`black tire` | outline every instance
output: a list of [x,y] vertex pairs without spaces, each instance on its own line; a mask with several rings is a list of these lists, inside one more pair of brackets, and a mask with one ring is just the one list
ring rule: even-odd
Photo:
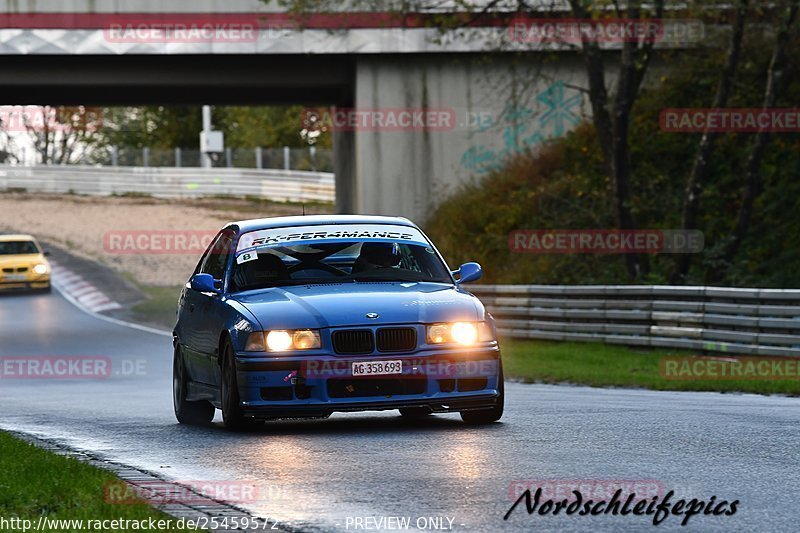
[[245,417],[242,412],[233,352],[230,342],[225,341],[222,354],[223,356],[221,372],[221,398],[223,421],[226,428],[230,430],[242,430],[251,429],[263,423],[263,421]]
[[215,409],[213,405],[207,401],[186,401],[187,391],[188,377],[179,344],[175,346],[173,364],[173,402],[175,415],[178,422],[182,424],[199,425],[208,425],[212,422],[215,413]]
[[410,408],[403,408],[399,409],[400,414],[402,417],[416,419],[423,418],[432,414],[431,410],[427,408],[423,407],[412,407]]
[[460,416],[465,423],[472,424],[486,424],[498,421],[503,416],[504,408],[504,376],[502,366],[502,362],[499,362],[500,366],[499,379],[499,397],[495,406],[488,409],[465,411],[460,412]]

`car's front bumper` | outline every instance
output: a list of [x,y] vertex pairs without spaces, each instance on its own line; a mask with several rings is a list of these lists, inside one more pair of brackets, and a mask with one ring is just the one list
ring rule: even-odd
[[39,275],[31,272],[23,275],[18,278],[0,274],[0,291],[34,290],[39,289],[49,289],[51,282],[50,273]]
[[[472,349],[434,350],[409,354],[386,354],[367,356],[318,355],[301,357],[255,357],[246,353],[237,353],[236,362],[240,397],[244,414],[257,417],[323,416],[340,411],[384,410],[417,407],[423,407],[435,412],[447,412],[494,407],[499,397],[500,353],[496,346]],[[351,363],[363,361],[392,361],[403,360],[403,374],[369,377],[352,375]]]

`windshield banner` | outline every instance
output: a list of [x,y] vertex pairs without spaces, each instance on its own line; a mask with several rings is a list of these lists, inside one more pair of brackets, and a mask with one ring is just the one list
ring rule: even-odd
[[361,242],[401,242],[429,246],[429,244],[419,230],[413,227],[379,224],[359,224],[357,225],[325,225],[267,229],[246,233],[239,240],[237,248],[237,255],[253,249],[264,247],[291,246],[325,243],[360,241]]

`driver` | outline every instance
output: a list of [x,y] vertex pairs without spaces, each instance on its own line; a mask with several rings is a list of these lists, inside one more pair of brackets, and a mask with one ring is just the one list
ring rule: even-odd
[[386,243],[380,242],[376,243],[366,242],[362,244],[359,256],[353,264],[352,272],[353,274],[366,272],[382,268],[396,267],[400,263],[401,257],[396,243]]

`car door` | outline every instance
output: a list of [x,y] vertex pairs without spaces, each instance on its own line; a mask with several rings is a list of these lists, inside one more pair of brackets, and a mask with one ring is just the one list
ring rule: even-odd
[[[187,286],[184,290],[183,312],[187,319],[184,328],[186,356],[189,361],[190,373],[193,381],[213,385],[217,384],[219,372],[217,361],[219,340],[224,322],[224,305],[221,294],[199,292]],[[201,262],[197,273],[211,274],[220,289],[223,288],[223,281],[235,234],[235,230],[224,230],[215,238]]]
[[219,385],[221,377],[219,359],[219,344],[220,336],[228,322],[230,308],[226,303],[225,291],[227,291],[226,282],[227,273],[232,261],[234,244],[236,237],[236,231],[232,229],[223,232],[207,262],[205,272],[212,275],[219,288],[223,290],[223,294],[204,295],[202,320],[201,326],[207,334],[203,335],[204,342],[202,348],[203,354],[207,356],[204,367],[207,383]]

